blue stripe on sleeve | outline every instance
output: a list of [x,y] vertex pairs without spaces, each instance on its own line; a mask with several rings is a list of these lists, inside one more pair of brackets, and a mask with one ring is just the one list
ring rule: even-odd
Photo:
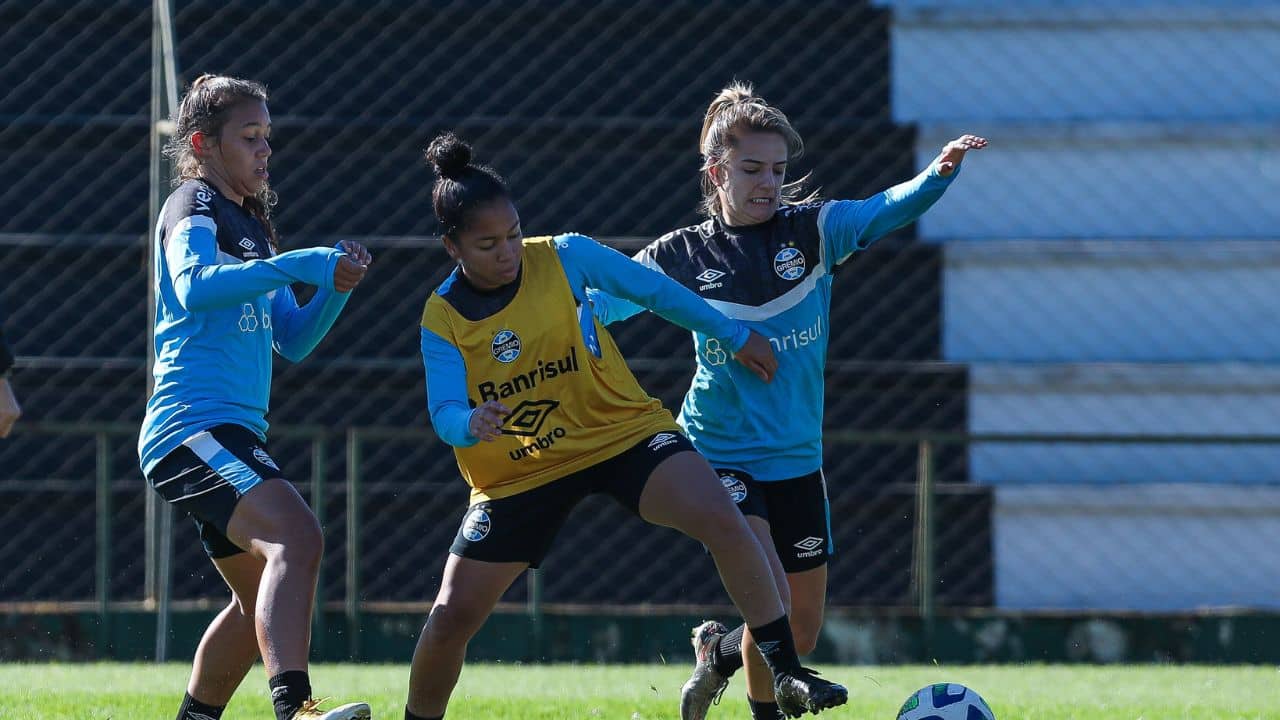
[[[582,235],[568,234],[555,237],[555,245],[576,300],[583,303],[593,299],[586,288],[591,287],[615,297],[635,303],[686,329],[699,332],[726,342],[734,352],[746,343],[750,332],[745,325],[726,317],[693,292],[668,277]],[[596,294],[594,300],[602,299]]]
[[421,328],[421,348],[426,376],[427,405],[432,424],[439,437],[453,447],[468,447],[477,443],[478,439],[469,432],[469,422],[472,411],[466,395],[466,374],[464,361],[458,348],[440,336],[425,328]]

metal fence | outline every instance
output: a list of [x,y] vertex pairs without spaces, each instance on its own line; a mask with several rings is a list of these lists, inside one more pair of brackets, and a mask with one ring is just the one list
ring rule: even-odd
[[[697,133],[707,101],[732,78],[745,79],[788,113],[810,149],[793,171],[810,173],[828,198],[862,198],[915,174],[954,133],[976,131],[993,140],[922,223],[903,229],[841,267],[834,286],[828,379],[826,465],[839,557],[830,570],[833,606],[1160,609],[1235,606],[1275,608],[1276,562],[1257,550],[1280,535],[1280,330],[1270,310],[1277,300],[1276,175],[1280,20],[1265,2],[1030,3],[497,0],[474,2],[172,2],[172,48],[152,41],[162,2],[0,0],[0,299],[19,361],[12,380],[28,414],[0,456],[0,603],[140,602],[155,595],[144,488],[132,446],[146,393],[148,184],[154,97],[163,97],[166,56],[184,81],[209,70],[262,79],[272,92],[273,176],[286,248],[360,237],[377,255],[372,271],[329,337],[304,364],[277,366],[272,401],[272,452],[322,516],[328,541],[320,594],[348,606],[430,600],[467,496],[449,452],[428,430],[416,330],[423,301],[451,268],[435,237],[421,148],[441,129],[455,129],[510,180],[528,234],[581,230],[625,249],[697,219]],[[639,523],[606,502],[588,501],[572,518],[535,588],[544,603],[724,605],[711,562],[692,541]],[[612,329],[644,387],[674,408],[693,368],[685,332],[648,316]],[[187,523],[177,524],[173,568],[175,601],[224,596]],[[523,578],[505,599],[526,602],[531,588]]]

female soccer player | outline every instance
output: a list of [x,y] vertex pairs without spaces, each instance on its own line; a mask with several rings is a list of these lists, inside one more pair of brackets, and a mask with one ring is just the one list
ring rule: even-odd
[[799,666],[786,615],[764,554],[707,463],[680,433],[670,413],[640,388],[609,334],[596,321],[586,302],[586,286],[600,287],[654,310],[667,319],[717,339],[760,383],[769,381],[777,367],[766,340],[718,313],[676,283],[583,236],[574,234],[525,239],[507,188],[494,171],[471,163],[470,148],[449,133],[432,142],[426,155],[438,174],[432,200],[448,252],[459,266],[426,302],[421,332],[430,416],[438,435],[453,447],[463,476],[472,488],[472,501],[451,548],[439,592],[414,652],[405,719],[442,719],[463,664],[468,641],[486,620],[501,595],[526,568],[538,566],[571,509],[587,494],[604,492],[650,523],[672,527],[706,544],[715,559],[725,586],[762,646],[781,708],[793,717],[844,703],[847,691]]
[[[889,232],[917,219],[945,192],[967,150],[985,148],[987,140],[967,134],[947,144],[928,169],[913,179],[867,199],[821,202],[798,198],[798,184],[786,184],[787,164],[801,154],[804,144],[783,113],[754,94],[751,85],[735,83],[721,91],[706,112],[700,140],[705,223],[667,233],[639,252],[634,259],[676,280],[708,301],[712,306],[764,336],[783,358],[773,383],[763,383],[704,349],[718,340],[696,329],[697,369],[678,419],[696,448],[711,461],[769,555],[780,592],[788,602],[798,652],[805,655],[815,647],[824,612],[828,559],[832,553],[826,485],[821,471],[824,377],[833,269]],[[701,720],[743,662],[743,650],[760,644],[743,626],[731,631],[711,620],[694,629],[695,672],[682,691],[681,719]],[[748,697],[754,718],[777,718],[779,710],[764,667],[755,662],[746,665]],[[644,309],[635,303],[591,291],[595,311],[606,324],[632,316]]]
[[[264,661],[277,720],[370,718],[369,705],[355,702],[323,713],[312,699],[307,670],[312,606],[323,541],[317,520],[267,452],[265,436],[273,350],[293,361],[301,360],[320,342],[365,274],[371,258],[363,246],[345,240],[341,249],[316,248],[276,253],[276,234],[268,213],[275,200],[268,184],[271,122],[262,85],[232,77],[204,75],[194,82],[176,112],[176,133],[167,150],[175,160],[177,188],[165,202],[155,233],[156,272],[152,280],[156,295],[154,391],[148,402],[139,440],[140,464],[151,485],[164,499],[194,519],[206,551],[231,590],[232,602],[211,622],[199,646],[178,720],[216,720],[258,656]],[[295,281],[319,286],[311,301],[300,308],[290,287]]]

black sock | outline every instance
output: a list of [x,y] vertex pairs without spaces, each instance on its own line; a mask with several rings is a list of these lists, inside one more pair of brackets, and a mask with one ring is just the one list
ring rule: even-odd
[[443,720],[444,716],[428,717],[420,716],[412,713],[406,706],[404,716],[404,720]]
[[781,712],[776,701],[759,701],[749,698],[748,700],[753,720],[782,720],[784,717]]
[[741,644],[746,625],[742,624],[720,637],[712,647],[711,654],[711,666],[722,676],[728,678],[744,665],[741,650]]
[[764,625],[750,629],[756,645],[767,664],[775,676],[782,672],[793,672],[799,670],[800,662],[795,648],[788,617],[785,614],[777,619]]
[[293,670],[279,673],[269,679],[269,686],[277,720],[292,720],[293,716],[306,700],[311,698],[311,688],[307,671]]
[[177,720],[220,720],[222,714],[226,706],[214,706],[205,704],[193,698],[190,694],[186,693],[177,715]]

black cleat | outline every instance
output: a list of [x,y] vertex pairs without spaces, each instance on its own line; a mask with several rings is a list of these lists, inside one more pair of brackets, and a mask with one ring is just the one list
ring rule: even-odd
[[805,712],[816,714],[826,709],[847,703],[848,691],[844,686],[819,678],[817,672],[806,668],[799,668],[794,672],[782,672],[775,675],[774,682],[775,695],[778,707],[784,716],[790,718],[798,718],[803,716]]

